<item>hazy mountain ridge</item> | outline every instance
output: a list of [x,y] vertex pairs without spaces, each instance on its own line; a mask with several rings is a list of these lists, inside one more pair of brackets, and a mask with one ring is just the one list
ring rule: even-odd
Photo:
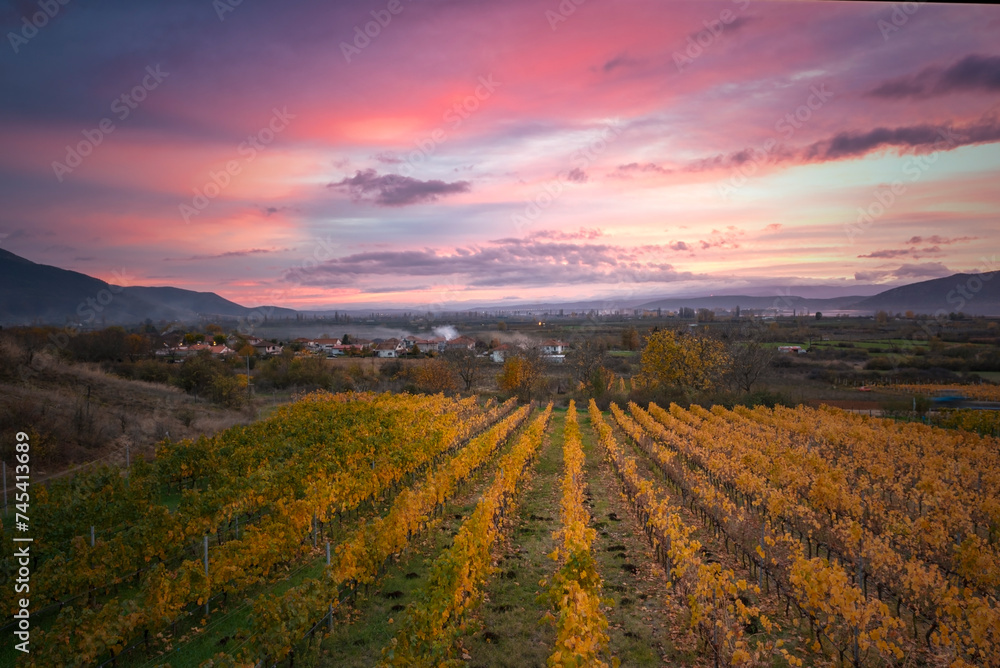
[[971,315],[1000,315],[1000,270],[978,274],[955,274],[950,276],[897,287],[859,301],[855,308],[866,310],[911,311],[930,314],[960,312]]
[[[45,324],[70,324],[86,326],[140,323],[148,319],[155,321],[193,321],[202,316],[215,315],[233,317],[247,316],[255,310],[235,303],[210,292],[198,292],[171,287],[123,287],[77,272],[32,262],[0,248],[0,324],[8,325]],[[267,310],[269,315],[280,316],[295,315],[293,309],[275,308]]]
[[[172,287],[116,286],[85,274],[33,262],[4,250],[0,250],[0,325],[71,324],[90,326],[139,323],[145,321],[193,321],[214,316],[233,318],[245,317],[260,309],[243,306],[211,292],[200,292]],[[958,274],[889,289],[870,297],[852,296],[813,298],[791,295],[715,295],[699,297],[667,297],[645,300],[607,298],[560,303],[509,304],[471,309],[455,304],[451,311],[486,310],[583,312],[593,310],[639,309],[675,311],[683,307],[693,308],[757,310],[778,309],[783,312],[850,311],[870,313],[880,310],[934,314],[961,311],[970,315],[1000,315],[1000,271],[980,274]],[[263,309],[272,318],[293,317],[299,313],[332,313],[333,309],[300,311],[279,307],[267,307]],[[340,308],[340,313],[361,314],[385,309]],[[386,309],[394,313],[422,312],[416,305],[412,310],[398,308]]]

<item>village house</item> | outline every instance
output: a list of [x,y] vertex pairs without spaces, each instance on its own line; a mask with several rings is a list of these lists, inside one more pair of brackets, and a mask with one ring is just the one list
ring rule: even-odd
[[339,349],[342,344],[341,339],[337,338],[324,338],[312,340],[307,344],[310,348],[319,352],[323,352],[328,353]]
[[500,364],[504,362],[511,349],[511,347],[507,344],[501,344],[494,348],[487,353],[490,360],[494,363]]
[[278,355],[282,353],[283,347],[279,344],[256,339],[256,343],[252,342],[249,339],[248,342],[255,350],[259,355],[266,356]]
[[424,339],[414,338],[413,343],[421,353],[436,352],[441,352],[444,348],[445,340],[441,338]]
[[391,339],[378,344],[374,348],[376,356],[380,358],[396,358],[401,354],[400,345],[401,347],[401,342],[395,339]]
[[474,350],[476,342],[473,338],[464,335],[450,340],[445,343],[445,350],[458,350],[463,349]]
[[541,348],[541,353],[544,355],[562,355],[566,346],[563,342],[553,339],[542,341]]
[[224,357],[237,353],[225,344],[214,345],[203,343],[199,343],[186,346],[167,347],[155,352],[155,356],[168,357],[177,357],[182,358],[195,355],[202,351],[206,351],[212,355],[218,357]]

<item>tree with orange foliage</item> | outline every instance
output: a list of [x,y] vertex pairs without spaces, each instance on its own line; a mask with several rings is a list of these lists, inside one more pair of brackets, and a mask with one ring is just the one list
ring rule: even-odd
[[702,391],[711,391],[719,385],[730,361],[723,344],[719,341],[702,335],[690,334],[679,334],[672,330],[662,330],[651,333],[642,354],[642,364],[640,377],[648,386],[679,389],[686,394]]
[[446,361],[438,358],[429,360],[415,369],[413,375],[414,382],[421,391],[427,393],[450,392],[457,389],[457,383],[451,367]]
[[500,390],[507,393],[516,394],[521,401],[530,401],[533,392],[541,381],[542,374],[539,360],[526,354],[507,355],[503,367],[497,379]]

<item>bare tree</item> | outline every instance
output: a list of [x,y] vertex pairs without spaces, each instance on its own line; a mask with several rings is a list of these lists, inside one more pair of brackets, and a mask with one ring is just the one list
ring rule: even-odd
[[726,332],[727,345],[730,367],[727,375],[731,385],[741,391],[750,392],[769,366],[775,355],[774,349],[766,347],[762,342],[765,332],[764,328],[755,321],[748,321]]
[[591,336],[576,340],[566,359],[576,380],[587,384],[593,377],[595,372],[604,365],[607,348],[605,341],[597,337]]
[[465,391],[470,391],[483,374],[484,370],[484,361],[475,351],[465,348],[447,350],[444,354],[445,359],[464,384]]

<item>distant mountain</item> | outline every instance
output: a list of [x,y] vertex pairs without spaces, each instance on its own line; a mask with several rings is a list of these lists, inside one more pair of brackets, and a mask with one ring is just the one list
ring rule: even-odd
[[[256,310],[225,299],[214,293],[193,291],[172,287],[120,287],[84,274],[34,262],[0,249],[0,325],[48,324],[93,326],[140,323],[148,319],[155,321],[192,322],[207,318],[235,318],[247,316]],[[763,294],[764,289],[751,290],[752,295],[714,295],[701,297],[627,298],[540,304],[507,303],[473,309],[458,303],[447,305],[447,310],[455,311],[500,309],[523,312],[652,309],[675,311],[682,307],[720,309],[777,309],[783,313],[794,311],[802,313],[850,311],[861,313],[913,311],[928,314],[957,311],[972,315],[1000,315],[1000,275],[999,271],[980,274],[959,274],[890,289],[871,296],[820,297],[833,287],[802,288],[806,295]],[[419,307],[390,309],[357,306],[339,313],[363,316],[372,311],[387,313],[420,312]],[[288,308],[266,307],[269,317],[293,317],[299,312]]]
[[738,305],[743,309],[763,309],[776,308],[783,312],[792,311],[850,311],[869,314],[882,309],[893,313],[911,311],[928,315],[961,311],[969,315],[1000,315],[1000,271],[977,274],[958,274],[889,289],[872,296],[850,296],[819,299],[796,296],[766,296],[728,295],[694,298],[664,298],[642,304],[639,308],[676,310],[682,307],[696,308],[719,308],[732,309]]
[[774,283],[769,285],[765,284],[741,289],[741,294],[752,296],[772,297],[779,294],[794,295],[809,299],[827,299],[843,297],[847,289],[859,299],[877,294],[885,290],[885,286],[860,283],[852,283],[849,288],[842,285],[785,285]]
[[738,305],[742,310],[751,309],[777,309],[782,312],[804,312],[853,310],[855,304],[865,297],[851,296],[820,299],[788,295],[757,296],[741,295],[714,295],[700,298],[682,298],[678,299],[666,298],[644,303],[638,307],[646,310],[659,308],[675,311],[683,307],[734,310]]
[[932,315],[938,313],[963,312],[969,315],[1000,315],[1000,270],[981,274],[956,274],[946,277],[924,281],[891,289],[859,301],[853,308],[866,311],[886,310],[892,312],[904,312],[908,310]]
[[[194,322],[203,317],[221,316],[232,317],[246,316],[255,310],[227,300],[214,293],[192,291],[170,287],[119,287],[81,273],[35,263],[0,248],[0,325],[45,324],[105,325],[138,323],[146,320]],[[273,307],[267,313],[279,317],[296,314],[295,310]]]

